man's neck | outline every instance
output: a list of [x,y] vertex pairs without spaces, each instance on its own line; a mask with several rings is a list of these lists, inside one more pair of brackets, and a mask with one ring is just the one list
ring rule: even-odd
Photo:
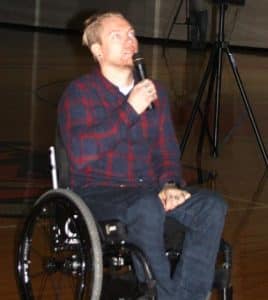
[[130,85],[133,81],[134,79],[133,75],[133,71],[130,67],[126,68],[121,68],[109,67],[99,66],[101,67],[101,71],[104,77],[110,81],[110,82],[118,87],[126,86]]

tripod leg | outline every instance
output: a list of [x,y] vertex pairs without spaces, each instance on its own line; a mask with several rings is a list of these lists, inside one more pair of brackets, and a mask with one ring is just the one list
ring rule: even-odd
[[192,111],[183,136],[181,140],[180,148],[181,152],[181,157],[182,157],[189,137],[195,118],[196,114],[200,107],[200,103],[202,99],[203,94],[210,74],[213,68],[214,62],[217,52],[217,48],[213,47],[209,60],[209,61],[199,88],[198,92]]
[[241,79],[238,70],[235,60],[233,56],[228,47],[227,46],[226,50],[231,67],[233,72],[243,101],[247,112],[258,143],[261,152],[267,169],[268,165],[268,158],[265,146],[262,139],[261,135],[256,122],[252,109],[247,96]]
[[209,119],[208,121],[209,112],[211,104],[212,96],[214,88],[216,74],[217,72],[217,66],[216,62],[217,56],[216,54],[215,58],[210,79],[207,96],[204,107],[204,113],[200,112],[202,120],[202,124],[200,132],[200,136],[197,149],[197,155],[201,155],[201,154],[203,147],[204,139],[206,130],[207,134],[210,143],[213,148],[212,153],[216,152],[215,151],[212,137],[211,137],[209,129]]
[[215,75],[217,71],[217,56],[215,56],[214,62],[210,79],[207,96],[204,107],[204,114],[200,111],[202,122],[201,130],[200,131],[200,135],[197,147],[196,157],[197,167],[198,181],[201,185],[203,183],[202,164],[201,166],[202,160],[202,152],[204,143],[205,133],[206,131],[209,141],[210,145],[213,147],[212,152],[213,154],[215,151],[213,141],[213,140],[210,134],[208,120],[209,112],[214,88],[215,80]]
[[214,123],[213,142],[214,149],[213,154],[214,157],[217,157],[218,155],[219,132],[220,112],[220,100],[221,92],[222,72],[222,57],[223,51],[222,47],[218,47],[218,55],[217,59],[218,59],[217,63],[216,82],[215,101]]

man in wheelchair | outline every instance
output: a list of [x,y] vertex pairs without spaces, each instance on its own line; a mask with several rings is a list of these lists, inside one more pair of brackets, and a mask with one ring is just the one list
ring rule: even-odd
[[[66,88],[58,107],[58,115],[60,132],[70,163],[70,186],[87,204],[97,220],[118,219],[128,226],[128,241],[138,246],[145,254],[152,268],[156,281],[158,300],[204,300],[212,287],[216,259],[227,208],[222,198],[212,191],[191,189],[186,187],[181,174],[179,147],[172,124],[167,92],[160,83],[149,79],[138,80],[134,70],[133,55],[138,52],[138,43],[132,26],[120,13],[107,13],[100,15],[96,15],[86,20],[82,43],[90,50],[98,65],[92,72],[75,80]],[[170,264],[165,254],[163,230],[166,217],[172,217],[187,228],[180,261],[171,277]],[[142,277],[138,263],[136,267],[137,276]]]

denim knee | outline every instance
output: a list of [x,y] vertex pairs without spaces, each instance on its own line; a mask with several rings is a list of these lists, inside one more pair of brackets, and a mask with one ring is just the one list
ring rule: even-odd
[[204,204],[206,208],[209,212],[210,217],[213,217],[215,221],[219,222],[223,222],[225,218],[225,216],[227,212],[228,207],[227,204],[223,198],[220,194],[214,191],[206,190],[204,190],[203,193],[204,200]]
[[223,198],[219,193],[215,192],[211,192],[211,195],[214,206],[213,205],[214,210],[220,214],[221,214],[225,216],[227,212],[228,206],[224,199]]

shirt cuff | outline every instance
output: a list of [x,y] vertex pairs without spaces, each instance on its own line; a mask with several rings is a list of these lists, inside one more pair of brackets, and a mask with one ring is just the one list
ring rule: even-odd
[[170,180],[166,182],[162,185],[162,188],[169,187],[173,187],[180,188],[180,187],[179,183],[173,180]]
[[136,122],[139,118],[140,117],[138,113],[134,110],[128,102],[127,102],[123,104],[123,109],[120,111],[119,116],[124,123],[128,126],[130,126]]

